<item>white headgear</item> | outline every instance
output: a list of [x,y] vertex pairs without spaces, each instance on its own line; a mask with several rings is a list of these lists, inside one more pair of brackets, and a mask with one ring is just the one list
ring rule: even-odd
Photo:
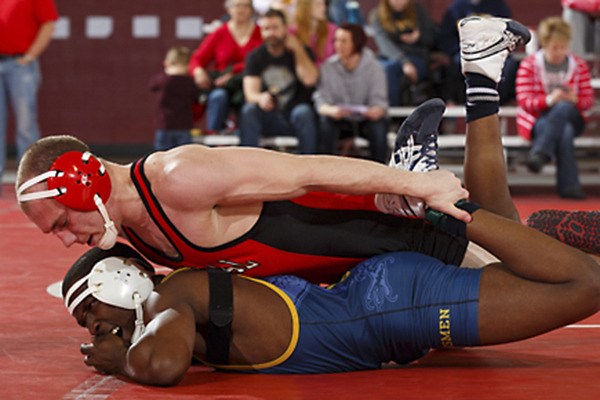
[[[126,263],[126,259],[117,257],[108,257],[96,263],[90,273],[73,284],[66,293],[64,300],[68,311],[73,315],[74,310],[86,297],[90,295],[102,302],[113,306],[136,311],[135,329],[131,339],[132,344],[138,341],[144,331],[143,312],[142,305],[148,298],[154,287],[153,282],[147,274],[136,267]],[[71,301],[73,294],[87,283],[87,288]]]

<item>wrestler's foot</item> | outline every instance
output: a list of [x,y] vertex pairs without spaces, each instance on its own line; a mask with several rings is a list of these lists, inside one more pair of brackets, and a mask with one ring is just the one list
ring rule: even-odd
[[459,28],[462,70],[463,74],[470,73],[475,73],[483,75],[498,83],[500,79],[507,55],[514,50],[518,44],[525,44],[530,40],[531,35],[527,27],[511,19],[479,17],[475,16],[465,18],[459,21]]
[[[445,110],[445,103],[440,99],[431,99],[418,106],[405,120],[398,131],[392,156],[389,163],[391,167],[407,171],[422,172],[427,172],[438,169],[437,160],[437,142],[438,128]],[[408,196],[389,194],[376,194],[375,203],[379,210],[385,213],[413,217],[424,217],[425,203],[420,199]]]
[[436,98],[421,103],[406,119],[401,126],[397,134],[393,153],[389,163],[391,167],[398,168],[404,170],[422,172],[427,172],[438,169],[437,160],[437,152],[438,148],[437,144],[438,128],[445,110],[445,104],[443,100]]
[[600,255],[600,212],[596,211],[575,211],[553,210],[542,210],[533,213],[527,220],[527,225],[555,238],[564,243],[584,251]]

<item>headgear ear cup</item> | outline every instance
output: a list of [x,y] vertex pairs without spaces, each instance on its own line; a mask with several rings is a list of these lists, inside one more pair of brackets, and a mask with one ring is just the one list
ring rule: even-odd
[[[130,340],[132,344],[138,341],[145,329],[143,318],[143,304],[150,295],[154,287],[153,283],[148,275],[129,263],[126,259],[119,257],[107,257],[96,262],[89,273],[71,286],[65,295],[64,303],[72,316],[75,309],[87,296],[91,295],[102,302],[113,306],[136,311],[135,327]],[[82,287],[86,288],[75,297],[76,292]]]
[[62,172],[60,175],[48,178],[47,183],[49,189],[64,189],[64,193],[56,197],[56,200],[68,207],[80,211],[94,211],[97,207],[93,197],[97,194],[101,198],[103,202],[107,201],[111,192],[111,181],[104,167],[100,161],[89,152],[83,153],[76,151],[72,151],[63,154],[57,158],[51,166],[50,170]]
[[[59,202],[69,208],[83,212],[98,210],[101,214],[104,221],[105,233],[96,245],[103,249],[109,249],[116,243],[118,232],[109,216],[104,204],[109,198],[111,191],[111,183],[110,178],[103,164],[89,152],[72,151],[63,154],[55,160],[48,171],[30,179],[22,184],[17,191],[17,198],[19,202],[24,202],[47,198],[54,198]],[[23,194],[27,189],[43,181],[47,181],[48,190]]]

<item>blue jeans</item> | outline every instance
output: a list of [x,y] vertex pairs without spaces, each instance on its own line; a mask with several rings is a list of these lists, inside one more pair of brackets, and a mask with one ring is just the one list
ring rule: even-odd
[[156,151],[167,150],[181,145],[190,144],[191,142],[191,135],[190,130],[177,130],[157,129],[155,135],[154,147]]
[[3,173],[6,157],[6,139],[9,104],[12,107],[15,119],[16,131],[17,161],[19,161],[26,149],[41,137],[37,119],[37,91],[41,82],[41,76],[38,61],[33,61],[25,65],[18,64],[16,57],[0,61],[0,179]]
[[[387,135],[388,129],[388,122],[385,117],[375,121],[368,120],[358,121],[349,121],[347,120],[337,121],[325,116],[320,116],[320,130],[319,151],[324,154],[334,154],[342,131],[351,131],[352,135],[357,134],[366,138],[369,142],[370,152],[372,160],[383,163],[387,163],[388,153]],[[354,128],[359,131],[353,132]]]
[[289,117],[281,111],[276,109],[268,112],[261,109],[258,105],[246,103],[242,108],[240,125],[240,145],[258,147],[261,136],[270,136],[289,135],[298,137],[299,147],[299,152],[303,154],[315,154],[317,151],[317,142],[318,132],[315,113],[312,105],[305,103],[296,105],[291,111]]
[[575,104],[567,101],[563,101],[556,104],[538,118],[533,128],[532,136],[533,134],[531,152],[537,152],[556,159],[557,167],[557,186],[559,193],[563,193],[567,189],[580,189],[579,174],[575,156],[574,142],[574,138],[580,134],[584,128],[584,121]]
[[328,10],[331,20],[337,25],[341,25],[343,23],[350,23],[354,24],[365,25],[365,19],[360,9],[360,7],[355,9],[350,9],[348,6],[349,0],[330,0]]
[[229,102],[230,104],[229,94],[226,89],[220,88],[216,88],[209,92],[207,99],[206,117],[207,125],[207,129],[213,131],[219,131],[225,128],[225,122],[229,112]]
[[[403,71],[403,63],[397,60],[380,58],[379,61],[383,68],[387,79],[388,91],[389,105],[393,107],[402,105],[402,98],[403,92],[409,88],[410,84]],[[414,65],[417,70],[418,82],[422,81],[428,74],[428,65],[419,57],[408,55],[408,58]]]

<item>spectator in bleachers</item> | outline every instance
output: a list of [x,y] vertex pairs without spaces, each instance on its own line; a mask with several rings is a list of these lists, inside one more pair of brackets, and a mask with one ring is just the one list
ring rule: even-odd
[[262,44],[260,29],[255,23],[252,0],[226,0],[225,7],[230,18],[228,21],[204,39],[192,56],[189,67],[190,72],[193,76],[197,86],[205,92],[206,110],[206,128],[210,133],[222,131],[226,126],[227,117],[232,109],[239,111],[243,103],[242,74],[245,64],[245,59],[248,53]]
[[199,90],[188,72],[188,66],[190,58],[190,50],[185,47],[172,47],[167,53],[163,62],[164,70],[151,78],[149,85],[150,90],[157,93],[157,109],[155,121],[156,127],[154,146],[155,150],[167,150],[177,146],[191,143],[191,130],[194,124],[193,111],[193,106],[198,100]]
[[278,2],[275,0],[253,0],[253,4],[256,11],[259,15],[262,15],[271,8],[273,7],[274,3]]
[[295,14],[296,0],[253,0],[255,8],[259,15],[263,15],[270,9],[275,9],[280,10],[285,14],[286,20],[290,20],[291,16]]
[[297,0],[293,22],[290,26],[290,32],[296,36],[300,41],[312,51],[317,67],[330,56],[334,54],[333,39],[336,25],[328,21],[326,4],[325,0]]
[[568,23],[558,17],[550,17],[541,22],[537,30],[541,49],[523,60],[518,70],[516,85],[518,108],[517,117],[518,133],[533,142],[526,164],[530,171],[537,173],[554,157],[557,164],[557,188],[560,197],[577,199],[584,198],[585,194],[580,183],[574,148],[574,138],[584,130],[585,123],[583,113],[592,107],[594,100],[590,72],[585,61],[570,51],[571,29]]
[[380,0],[379,5],[369,14],[369,23],[373,30],[375,40],[387,78],[389,91],[389,101],[391,106],[397,106],[402,105],[407,89],[425,80],[428,75],[431,50],[435,44],[436,36],[436,26],[424,7],[415,0]]
[[41,81],[40,65],[38,60],[51,41],[58,15],[54,0],[1,0],[0,5],[0,196],[2,192],[2,177],[5,165],[9,108],[13,110],[17,159],[19,160],[27,148],[41,137],[37,117],[37,94]]
[[[463,104],[465,100],[465,86],[461,71],[458,26],[458,21],[466,17],[476,15],[487,15],[497,17],[510,18],[512,13],[505,0],[454,0],[447,8],[442,19],[437,40],[437,48],[449,57],[449,63],[446,70],[441,90],[441,95],[447,102],[459,104]],[[518,62],[509,55],[502,73],[503,77],[498,88],[501,104],[515,97],[515,81]]]
[[258,146],[262,135],[291,135],[298,137],[300,153],[308,154],[317,152],[317,129],[316,116],[311,101],[312,91],[318,79],[318,69],[310,57],[307,48],[293,35],[289,33],[284,13],[280,10],[270,9],[259,20],[264,43],[247,56],[243,85],[246,104],[242,107],[240,126],[240,144],[244,146]]
[[386,163],[388,150],[387,141],[388,124],[387,117],[388,102],[386,78],[383,70],[372,51],[366,47],[367,37],[362,27],[356,24],[343,24],[335,31],[335,55],[331,56],[320,68],[320,79],[314,96],[316,109],[320,116],[320,150],[324,153],[334,153],[341,135],[353,137],[356,133],[365,136],[369,141],[372,160]]
[[365,25],[365,19],[361,10],[359,1],[353,0],[330,0],[329,3],[328,10],[329,16],[332,22],[339,25],[346,23]]
[[581,57],[585,57],[589,53],[595,54],[595,57],[600,57],[597,50],[600,49],[600,0],[562,0],[563,13],[562,16],[571,26],[572,32],[572,38],[571,51]]

